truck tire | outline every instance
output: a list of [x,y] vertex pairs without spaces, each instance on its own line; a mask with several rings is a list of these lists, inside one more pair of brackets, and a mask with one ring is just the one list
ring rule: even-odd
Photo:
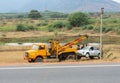
[[81,58],[81,56],[77,55],[77,60],[80,60]]
[[35,60],[35,62],[43,62],[43,58],[39,56],[39,58],[38,56]]
[[67,55],[66,60],[75,60],[76,58],[76,54],[74,53],[68,53],[68,57]]
[[27,61],[30,63],[34,62],[34,60],[29,60],[31,61]]
[[62,60],[62,55],[59,55],[58,58],[59,62],[63,61]]

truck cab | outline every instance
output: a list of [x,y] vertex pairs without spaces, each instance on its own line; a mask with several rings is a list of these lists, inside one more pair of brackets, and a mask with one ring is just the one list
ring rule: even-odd
[[40,61],[41,61],[48,56],[50,56],[50,54],[47,50],[47,45],[43,43],[38,43],[40,44],[33,44],[30,50],[26,51],[25,54],[24,59],[30,61],[28,62],[32,62],[37,61],[35,62]]

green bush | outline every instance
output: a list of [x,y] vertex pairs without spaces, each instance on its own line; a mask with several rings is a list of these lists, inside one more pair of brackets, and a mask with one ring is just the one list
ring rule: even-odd
[[62,21],[65,28],[69,29],[68,30],[72,29],[72,25],[67,21]]
[[48,24],[48,29],[50,32],[55,30],[56,29],[60,29],[64,27],[68,29],[71,29],[72,27],[69,22],[65,21],[56,21],[54,22],[49,25]]
[[92,30],[94,28],[91,24],[90,27],[89,25],[87,29]]
[[28,15],[28,17],[33,19],[37,19],[42,17],[39,11],[37,10],[31,10]]
[[106,32],[112,31],[112,28],[108,27],[104,28],[106,27],[103,27],[103,32],[108,33]]
[[65,27],[64,23],[61,21],[57,21],[53,23],[53,27],[57,28],[61,28]]
[[20,31],[25,31],[26,29],[26,27],[24,25],[20,24],[19,23],[16,27],[17,29],[15,30]]
[[120,34],[120,27],[117,31],[118,34]]
[[116,27],[115,29],[114,27],[114,31],[118,33],[119,35],[120,33],[120,27]]
[[46,22],[42,22],[35,25],[40,26],[45,26],[49,24]]
[[51,32],[53,32],[55,28],[51,25],[51,27],[49,24],[48,29],[48,31]]
[[37,29],[33,26],[31,25],[27,25],[19,24],[16,26],[16,31],[27,31],[31,30],[35,30]]
[[28,26],[26,26],[28,30],[36,30],[38,28],[33,27],[35,26],[30,25]]
[[72,26],[76,27],[80,27],[80,26],[88,24],[88,16],[85,14],[81,12],[75,12],[77,13],[73,13],[68,16],[68,20]]
[[[103,26],[102,31],[106,33],[113,30],[112,29],[111,27],[104,27]],[[100,27],[96,27],[95,29],[94,27],[94,31],[99,32],[100,31]]]
[[69,24],[71,23],[66,23],[65,26],[68,30],[72,29],[72,25]]
[[117,20],[113,20],[113,23],[117,23],[118,21]]
[[99,32],[100,31],[100,27],[96,27],[95,26],[94,31]]
[[91,25],[86,25],[88,26],[83,27],[83,30],[87,29],[90,30],[91,30],[95,27]]

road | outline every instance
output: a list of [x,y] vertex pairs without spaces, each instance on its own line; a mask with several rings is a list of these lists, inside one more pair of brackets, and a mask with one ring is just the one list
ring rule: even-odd
[[0,67],[0,83],[119,83],[120,81],[120,64],[108,64],[102,65],[104,64],[96,65],[83,65],[77,64],[71,65],[73,64],[59,65],[42,65],[38,64],[36,65],[20,66],[14,67],[16,66],[8,67]]

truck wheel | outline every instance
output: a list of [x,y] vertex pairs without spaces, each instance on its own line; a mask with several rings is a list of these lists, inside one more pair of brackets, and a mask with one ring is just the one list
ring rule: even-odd
[[35,62],[43,62],[43,58],[41,57],[37,57],[35,60]]
[[80,60],[81,58],[81,56],[77,56],[77,60]]
[[27,61],[30,63],[34,62],[34,60],[29,60],[31,61]]
[[68,54],[67,58],[66,56],[66,60],[75,60],[76,59],[76,55],[72,53],[70,54]]
[[62,60],[62,55],[60,55],[58,57],[60,63]]

